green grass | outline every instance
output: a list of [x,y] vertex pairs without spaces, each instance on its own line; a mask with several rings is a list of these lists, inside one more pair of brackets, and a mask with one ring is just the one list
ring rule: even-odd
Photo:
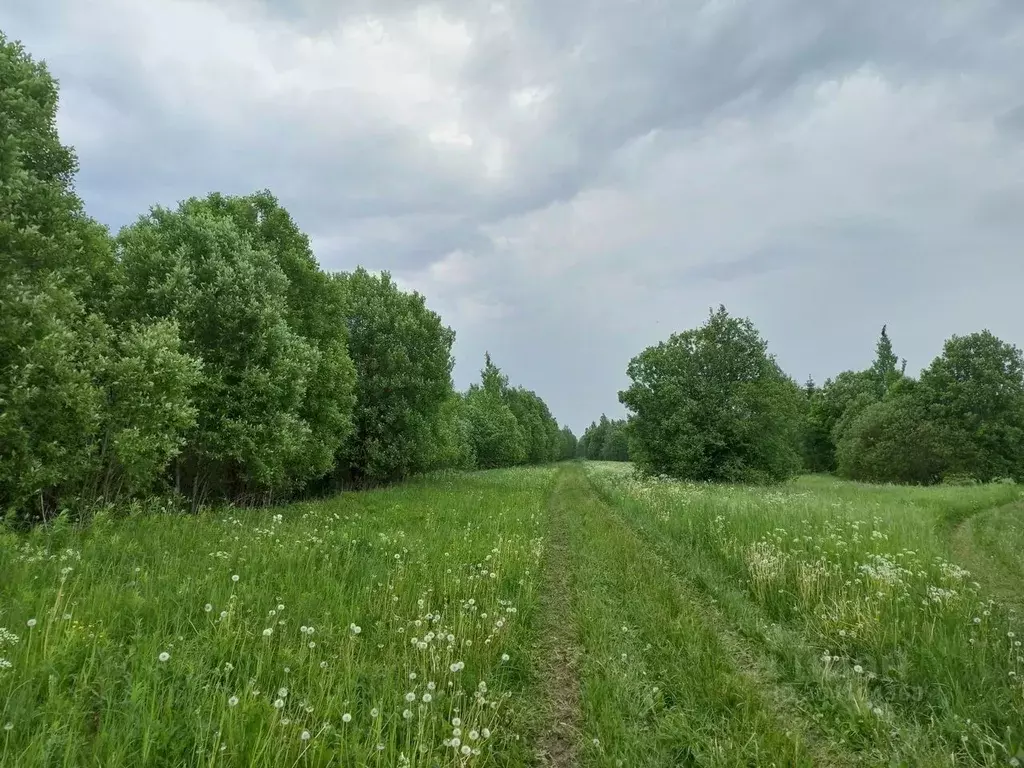
[[[0,671],[0,728],[0,763],[7,765],[324,765],[333,759],[344,765],[414,765],[460,765],[462,745],[480,751],[475,764],[522,765],[528,748],[518,732],[525,710],[545,506],[554,471],[539,469],[431,479],[390,490],[342,495],[328,502],[267,511],[243,510],[200,517],[158,516],[96,524],[84,534],[71,530],[39,530],[26,538],[7,535],[0,542],[0,624],[20,640],[0,640],[0,654],[12,667]],[[460,746],[444,745],[460,727]]]
[[169,514],[98,520],[84,531],[60,523],[25,534],[0,533],[0,726],[0,764],[14,766],[463,766],[845,766],[1024,765],[1024,558],[1024,506],[1016,486],[913,488],[869,486],[810,476],[770,490],[634,479],[628,465],[589,463],[424,478],[405,485],[271,510],[227,510],[195,517]]
[[621,465],[590,465],[590,475],[599,492],[684,581],[701,591],[745,644],[752,658],[773,669],[795,697],[801,714],[858,763],[918,765],[959,764],[1006,765],[1012,757],[1024,761],[1024,655],[1021,650],[1024,623],[1010,604],[994,599],[991,588],[953,562],[953,522],[1020,497],[1017,487],[996,485],[972,488],[917,488],[871,487],[809,477],[776,489],[732,488],[637,480]]

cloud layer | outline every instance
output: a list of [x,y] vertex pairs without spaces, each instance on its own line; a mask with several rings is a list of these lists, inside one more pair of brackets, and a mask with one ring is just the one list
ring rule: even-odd
[[488,349],[512,380],[537,390],[577,433],[603,411],[617,416],[627,360],[645,346],[700,322],[712,304],[752,318],[791,375],[823,377],[868,363],[880,324],[888,323],[897,349],[915,372],[939,352],[943,338],[984,328],[1024,345],[1019,302],[1024,279],[1024,14],[1015,0],[806,3],[795,0],[595,0],[420,3],[220,0],[15,0],[4,30],[46,61],[61,82],[60,132],[81,156],[79,188],[92,214],[118,228],[150,207],[215,190],[237,194],[270,187],[310,235],[325,269],[389,269],[402,285],[420,290],[457,331],[457,384],[469,384]]

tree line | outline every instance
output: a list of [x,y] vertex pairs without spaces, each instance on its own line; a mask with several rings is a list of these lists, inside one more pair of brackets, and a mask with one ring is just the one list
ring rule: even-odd
[[623,419],[608,419],[606,415],[602,414],[598,422],[592,422],[578,441],[576,456],[583,459],[591,460],[614,461],[626,462],[630,460],[627,428],[627,421]]
[[571,430],[560,428],[543,400],[533,391],[510,387],[488,356],[481,383],[460,394],[452,384],[454,333],[417,293],[402,292],[386,272],[327,273],[318,266],[308,238],[270,192],[188,199],[172,209],[157,206],[115,235],[88,216],[72,185],[79,165],[72,149],[60,143],[56,128],[57,84],[44,65],[0,32],[0,387],[0,506],[9,517],[44,518],[63,510],[176,494],[195,508],[211,500],[266,504],[310,490],[389,481],[434,469],[508,466],[573,457],[577,445]]
[[[818,386],[811,379],[802,387],[782,371],[750,319],[732,317],[720,306],[701,327],[680,333],[632,358],[626,371],[632,384],[618,395],[630,414],[626,428],[629,456],[644,472],[700,481],[741,482],[779,482],[801,471],[833,473],[852,480],[915,484],[958,482],[1024,481],[1024,359],[1020,349],[986,331],[948,338],[941,353],[916,379],[906,374],[906,363],[896,356],[886,326],[882,327],[873,364],[862,371],[845,371]],[[597,456],[587,443],[586,459]]]

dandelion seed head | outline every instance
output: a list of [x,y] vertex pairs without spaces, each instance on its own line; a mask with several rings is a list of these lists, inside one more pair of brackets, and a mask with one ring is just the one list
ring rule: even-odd
[[171,656],[168,652],[164,651],[159,654],[158,658],[160,662],[167,662]]

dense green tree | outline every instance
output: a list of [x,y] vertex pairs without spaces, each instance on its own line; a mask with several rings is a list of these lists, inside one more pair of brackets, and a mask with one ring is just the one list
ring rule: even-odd
[[560,431],[560,446],[558,456],[558,460],[571,460],[577,456],[578,441],[571,429],[567,426],[563,426]]
[[432,457],[428,464],[428,469],[452,469],[471,470],[476,468],[477,462],[474,446],[472,424],[469,417],[465,396],[454,392],[451,396],[441,407],[440,417],[434,422],[434,433],[431,442],[433,449]]
[[209,494],[236,499],[250,494],[281,493],[295,488],[331,469],[329,464],[312,465],[307,454],[314,442],[314,431],[320,426],[303,419],[307,393],[318,369],[319,351],[289,326],[286,296],[288,281],[275,256],[254,244],[231,218],[213,213],[203,201],[189,200],[173,211],[157,207],[119,234],[118,242],[120,278],[114,301],[121,319],[137,321],[147,318],[165,318],[177,322],[185,351],[202,362],[202,378],[195,390],[197,422],[176,465],[176,484],[199,505]]
[[0,254],[0,478],[0,510],[43,518],[61,508],[148,490],[168,459],[178,451],[182,432],[195,416],[188,394],[195,372],[194,361],[179,352],[174,324],[152,324],[149,319],[115,333],[105,320],[112,279],[112,242],[106,230],[86,216],[72,186],[78,163],[71,149],[60,144],[56,129],[57,85],[44,66],[32,60],[22,47],[0,35]]
[[791,476],[799,467],[799,387],[780,370],[750,320],[730,317],[722,306],[700,328],[673,335],[667,341],[647,349],[631,361],[627,372],[633,384],[620,394],[620,400],[632,413],[630,422],[632,459],[645,471],[696,480],[737,481],[777,481]]
[[929,416],[946,432],[949,461],[947,472],[970,475],[983,481],[1006,477],[1024,480],[1024,358],[1018,347],[1002,341],[987,330],[965,336],[954,336],[945,343],[943,351],[921,375],[920,383],[927,396]]
[[890,388],[904,377],[906,363],[905,359],[901,364],[893,350],[892,344],[887,331],[887,326],[883,325],[876,347],[876,356],[870,369],[870,374],[875,386],[875,394],[878,400],[883,399]]
[[843,371],[833,379],[827,379],[822,387],[814,392],[807,406],[807,411],[804,442],[805,448],[805,467],[813,472],[830,472],[836,469],[835,447],[844,426],[858,414],[862,407],[876,401],[874,380],[868,372]]
[[942,426],[928,418],[927,395],[916,381],[906,380],[895,385],[885,400],[871,403],[858,413],[844,432],[836,448],[837,472],[844,477],[863,481],[926,484],[937,482],[948,466],[949,436]]
[[608,461],[629,461],[628,422],[623,420],[611,420],[606,431],[599,455],[601,460]]
[[506,387],[503,394],[503,399],[515,416],[524,433],[526,441],[526,463],[538,464],[550,462],[556,460],[559,443],[559,430],[558,425],[544,401],[534,392],[521,387]]
[[481,385],[471,385],[465,399],[475,455],[478,466],[483,469],[510,466],[523,463],[527,458],[528,441],[527,434],[506,401],[508,390],[508,379],[493,362],[488,352],[485,356],[485,365],[481,372]]
[[629,455],[627,423],[625,419],[616,420],[607,418],[603,413],[600,420],[592,423],[585,431],[578,444],[577,452],[580,457],[590,460],[617,461],[629,461]]
[[213,194],[206,198],[188,200],[183,207],[189,214],[230,219],[241,234],[247,238],[254,249],[264,252],[274,260],[287,280],[283,285],[283,316],[291,332],[302,338],[313,349],[312,366],[306,379],[298,417],[310,427],[304,438],[304,444],[291,454],[294,463],[286,471],[301,484],[307,479],[323,475],[333,469],[337,454],[352,433],[356,378],[355,367],[348,352],[344,289],[341,283],[321,270],[312,252],[308,237],[299,230],[289,214],[267,190],[246,196],[234,197]]
[[345,300],[344,309],[349,337],[349,351],[357,371],[356,402],[354,420],[355,432],[341,456],[343,473],[358,481],[389,481],[425,470],[433,464],[436,454],[433,444],[439,425],[446,417],[453,391],[451,383],[453,331],[442,323],[441,318],[427,307],[422,294],[402,292],[385,271],[378,276],[359,268],[338,278]]

